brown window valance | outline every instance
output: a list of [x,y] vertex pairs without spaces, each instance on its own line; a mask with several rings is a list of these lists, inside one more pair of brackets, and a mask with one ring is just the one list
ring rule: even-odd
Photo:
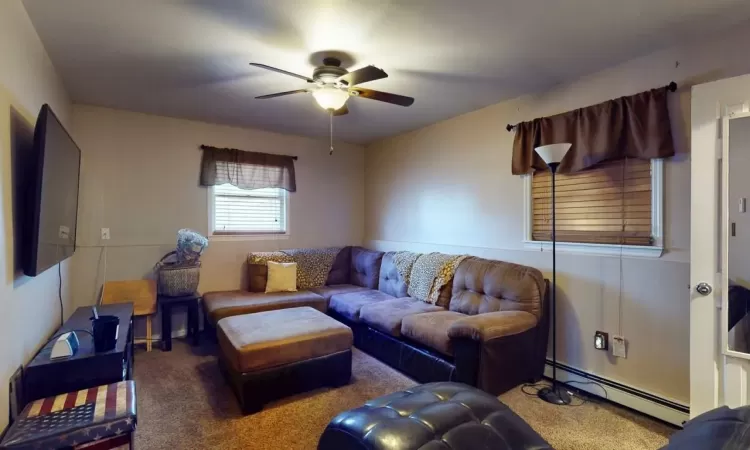
[[625,158],[648,159],[671,157],[675,154],[667,104],[667,88],[663,87],[552,116],[517,124],[513,148],[512,173],[518,175],[531,173],[534,169],[546,170],[547,166],[534,150],[538,146],[557,143],[570,142],[572,146],[559,166],[559,173],[577,172],[607,161],[613,161]]
[[245,151],[228,148],[217,148],[204,145],[200,147],[203,151],[200,181],[200,186],[209,186],[220,185],[228,183],[243,189],[280,188],[292,192],[296,192],[296,185],[294,163],[294,157],[290,156]]

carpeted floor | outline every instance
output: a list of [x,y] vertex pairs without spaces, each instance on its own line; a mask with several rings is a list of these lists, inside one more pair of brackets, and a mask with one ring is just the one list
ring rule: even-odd
[[[135,359],[135,375],[138,397],[138,429],[136,435],[136,448],[140,450],[161,449],[286,449],[315,449],[318,438],[329,421],[339,412],[359,406],[368,399],[413,386],[415,382],[366,354],[355,349],[353,361],[353,379],[349,385],[336,389],[323,389],[285,399],[267,406],[261,413],[242,417],[232,392],[219,372],[215,356],[216,346],[208,343],[194,349],[181,340],[174,340],[172,352],[164,353],[157,349],[149,353],[139,350]],[[559,407],[546,404],[515,389],[500,397],[558,450],[655,449],[665,444],[673,429],[655,421],[609,404],[588,403],[578,407]]]

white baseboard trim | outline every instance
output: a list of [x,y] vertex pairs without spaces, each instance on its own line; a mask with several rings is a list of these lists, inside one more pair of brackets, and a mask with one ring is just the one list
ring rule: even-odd
[[[607,379],[591,373],[562,364],[558,362],[557,367],[557,381],[567,382],[571,381],[582,382],[597,382],[603,387],[591,384],[569,384],[571,386],[599,397],[604,398],[602,388],[606,390],[608,400],[669,423],[681,427],[689,418],[689,406],[679,402],[661,397],[651,393]],[[552,379],[552,364],[548,359],[545,369],[545,377]]]

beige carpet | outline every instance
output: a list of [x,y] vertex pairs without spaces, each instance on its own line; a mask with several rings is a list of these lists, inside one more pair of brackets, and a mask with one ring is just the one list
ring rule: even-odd
[[[562,406],[552,405],[523,393],[520,388],[516,388],[498,397],[538,432],[557,450],[627,450],[658,449],[667,444],[668,438],[676,429],[645,416],[603,401],[592,399],[580,406]],[[575,397],[574,404],[579,405],[582,399]]]
[[[136,435],[137,450],[162,449],[301,449],[315,449],[318,439],[328,422],[339,412],[359,406],[368,399],[406,388],[415,384],[412,380],[356,349],[353,360],[353,378],[351,384],[337,389],[323,389],[289,398],[269,405],[261,413],[242,417],[232,392],[223,380],[217,366],[214,345],[209,343],[193,349],[181,340],[175,340],[172,352],[165,353],[157,349],[149,353],[137,351],[135,361],[135,376],[137,384],[138,429]],[[673,430],[666,426],[613,406],[590,403],[579,407],[556,407],[526,396],[517,389],[502,395],[501,399],[525,419],[558,450],[573,449],[655,449],[666,443],[666,438]]]

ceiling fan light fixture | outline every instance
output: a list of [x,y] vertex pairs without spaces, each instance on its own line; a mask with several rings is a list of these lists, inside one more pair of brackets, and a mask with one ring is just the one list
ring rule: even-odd
[[326,110],[337,110],[343,107],[349,97],[348,92],[331,86],[324,86],[312,92],[313,96],[320,107]]

